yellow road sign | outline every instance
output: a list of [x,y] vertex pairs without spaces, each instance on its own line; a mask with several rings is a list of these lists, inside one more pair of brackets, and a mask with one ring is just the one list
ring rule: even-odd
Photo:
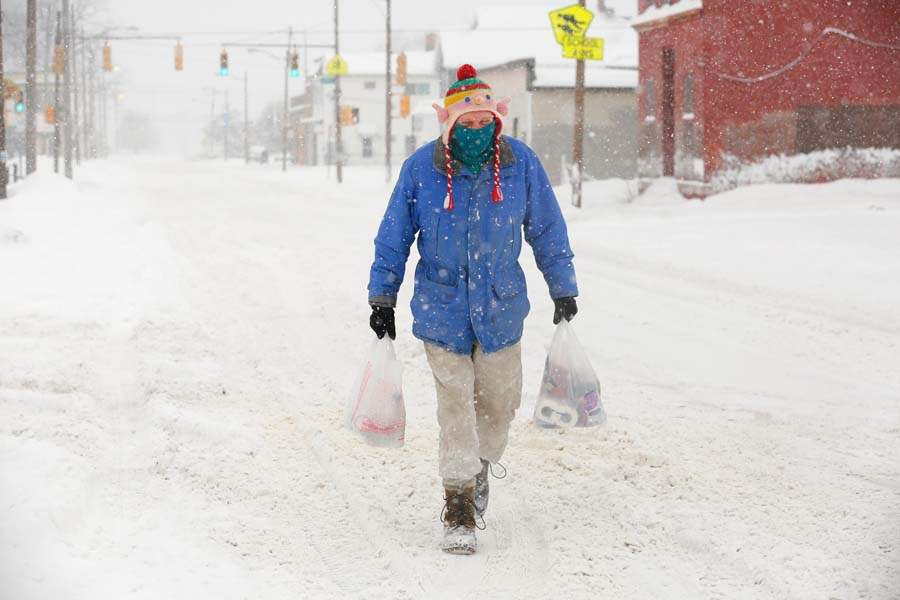
[[567,39],[573,37],[579,38],[584,36],[594,17],[593,13],[589,10],[581,6],[576,4],[557,10],[551,11],[549,15],[556,39],[558,43],[564,44]]
[[342,76],[348,74],[348,64],[340,55],[336,55],[327,62],[325,69],[326,73],[331,76]]
[[577,38],[571,37],[566,40],[563,46],[563,57],[581,60],[603,60],[604,52],[604,38],[591,38],[587,37]]

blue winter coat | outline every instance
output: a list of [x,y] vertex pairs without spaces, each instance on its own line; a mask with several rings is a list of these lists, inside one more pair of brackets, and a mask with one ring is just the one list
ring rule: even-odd
[[454,210],[444,208],[447,184],[443,142],[439,139],[418,149],[403,165],[375,240],[375,259],[371,269],[368,288],[370,305],[394,307],[412,242],[417,239],[420,258],[415,271],[415,287],[411,303],[414,336],[457,353],[471,353],[476,342],[489,354],[519,342],[530,306],[527,296],[525,275],[518,261],[523,237],[531,246],[552,298],[575,297],[578,293],[567,229],[551,185],[538,157],[525,143],[501,135],[501,176],[502,202],[492,202],[492,167],[488,163],[476,177],[457,160],[453,165]]

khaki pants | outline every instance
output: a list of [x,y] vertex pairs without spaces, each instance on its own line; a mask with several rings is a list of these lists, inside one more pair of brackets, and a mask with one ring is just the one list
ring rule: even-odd
[[440,474],[446,487],[469,485],[482,467],[480,458],[495,462],[500,459],[507,444],[509,427],[521,402],[522,382],[521,343],[486,355],[478,344],[471,355],[453,353],[433,344],[425,343],[426,355],[435,379],[438,406],[437,415],[440,428],[439,461]]

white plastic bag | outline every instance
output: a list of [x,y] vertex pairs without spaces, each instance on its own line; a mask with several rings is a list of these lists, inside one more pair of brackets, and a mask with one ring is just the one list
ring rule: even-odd
[[603,424],[607,420],[600,396],[600,384],[583,348],[578,341],[569,322],[563,319],[557,326],[546,361],[540,389],[535,407],[534,420],[538,426],[546,428],[591,427]]
[[346,418],[346,427],[357,433],[370,445],[385,447],[403,447],[405,432],[405,409],[402,391],[402,365],[396,358],[393,344],[387,335],[379,340],[375,340],[369,349],[363,369],[357,378],[347,403]]

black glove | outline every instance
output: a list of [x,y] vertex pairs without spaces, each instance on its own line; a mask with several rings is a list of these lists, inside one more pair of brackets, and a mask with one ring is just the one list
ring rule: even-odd
[[554,299],[555,308],[554,312],[553,323],[558,324],[564,317],[567,321],[571,321],[578,312],[576,301],[574,297],[565,297]]
[[392,340],[396,338],[394,308],[389,307],[373,306],[370,318],[370,326],[380,340],[387,333]]

